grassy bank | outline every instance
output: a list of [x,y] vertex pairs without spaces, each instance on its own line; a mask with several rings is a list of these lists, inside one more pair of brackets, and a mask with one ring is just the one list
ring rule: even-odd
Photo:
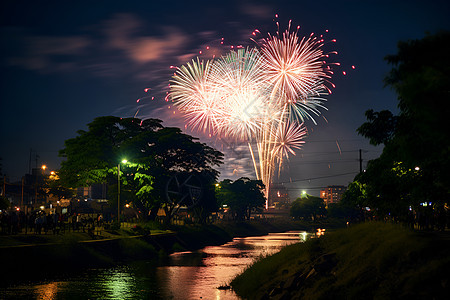
[[305,243],[288,246],[278,253],[257,262],[232,281],[231,285],[236,292],[245,299],[445,299],[450,293],[449,271],[450,267],[450,237],[445,233],[416,233],[397,225],[381,223],[365,223],[346,229],[337,230],[318,239],[311,239]]

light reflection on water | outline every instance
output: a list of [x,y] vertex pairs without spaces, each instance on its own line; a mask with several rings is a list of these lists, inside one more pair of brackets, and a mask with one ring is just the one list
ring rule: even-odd
[[155,267],[151,262],[141,262],[129,265],[106,269],[91,269],[75,276],[39,283],[34,283],[12,287],[0,292],[0,299],[18,298],[23,299],[222,299],[239,299],[232,290],[220,290],[216,288],[227,284],[257,258],[275,253],[285,246],[303,240],[300,232],[287,232],[258,237],[237,238],[226,244],[219,246],[210,246],[195,252],[181,252],[170,255],[165,266]]
[[243,271],[248,265],[261,256],[269,255],[279,251],[282,247],[301,241],[299,232],[270,234],[266,236],[258,237],[236,238],[232,241],[226,244],[219,246],[210,246],[205,248],[200,251],[178,253],[172,254],[169,266],[158,267],[157,273],[159,278],[163,279],[160,283],[163,292],[162,296],[167,299],[239,299],[232,290],[220,290],[216,288],[222,285],[227,285],[235,276]]
[[33,283],[17,286],[0,291],[0,299],[43,299],[47,300],[56,299],[160,299],[156,280],[155,267],[149,264],[143,263],[129,266],[122,266],[106,269],[91,269],[75,276],[43,283]]

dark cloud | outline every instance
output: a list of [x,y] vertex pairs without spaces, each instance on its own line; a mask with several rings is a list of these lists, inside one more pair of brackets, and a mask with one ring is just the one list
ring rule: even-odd
[[194,54],[184,54],[184,45],[190,37],[176,26],[164,26],[159,29],[158,34],[152,35],[146,34],[145,23],[135,14],[118,14],[98,24],[88,26],[88,31],[83,35],[51,36],[40,35],[33,36],[27,29],[17,30],[15,34],[1,34],[7,39],[14,40],[15,44],[20,45],[20,50],[9,54],[5,59],[6,63],[10,66],[46,73],[84,71],[95,76],[111,77],[129,75],[148,80],[151,75],[148,70],[159,71],[163,69],[168,69],[170,59],[179,55],[183,58],[190,57]]
[[106,44],[112,48],[122,50],[128,59],[138,64],[143,64],[156,61],[163,59],[182,48],[188,38],[181,30],[175,27],[171,27],[167,26],[162,28],[159,36],[138,35],[139,32],[143,32],[144,24],[137,16],[130,14],[119,14],[104,23],[104,31],[106,38]]
[[[21,45],[17,52],[11,54],[4,58],[8,65],[45,73],[57,71],[64,71],[73,68],[75,64],[72,59],[84,55],[93,42],[86,36],[69,36],[65,37],[43,36],[32,36],[22,30],[17,32],[12,43]],[[2,36],[7,35],[3,32]]]
[[273,15],[273,10],[271,6],[263,4],[257,3],[246,2],[242,2],[239,6],[239,9],[242,14],[250,16],[257,19],[269,19],[274,16]]

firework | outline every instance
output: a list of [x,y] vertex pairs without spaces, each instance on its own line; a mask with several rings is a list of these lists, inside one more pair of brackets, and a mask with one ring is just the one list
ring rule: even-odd
[[326,109],[323,104],[325,96],[329,91],[325,84],[332,75],[331,67],[326,63],[322,48],[324,40],[312,36],[300,39],[297,34],[287,30],[283,34],[266,38],[255,48],[233,50],[219,59],[204,62],[197,59],[177,69],[170,86],[170,97],[180,111],[184,112],[191,127],[223,136],[234,138],[247,142],[253,161],[257,178],[263,181],[266,187],[265,193],[268,197],[270,184],[276,167],[280,171],[284,160],[289,158],[290,154],[295,155],[295,150],[300,149],[307,131],[304,125],[304,120],[311,120],[315,123],[314,116],[319,115],[321,109]]
[[190,127],[206,131],[210,131],[217,127],[217,120],[220,116],[223,110],[218,106],[219,102],[216,98],[218,94],[207,82],[207,75],[209,72],[210,62],[199,61],[198,57],[197,60],[193,60],[177,70],[175,77],[176,79],[175,84],[171,85],[171,98],[177,105],[180,111],[184,112],[188,117]]
[[211,71],[207,76],[208,85],[212,87],[220,97],[220,104],[223,112],[220,116],[218,127],[221,133],[230,137],[236,137],[240,139],[248,139],[259,130],[262,122],[267,117],[266,108],[268,102],[264,91],[266,84],[263,72],[263,63],[261,55],[257,49],[240,49],[232,52],[213,62],[211,66]]

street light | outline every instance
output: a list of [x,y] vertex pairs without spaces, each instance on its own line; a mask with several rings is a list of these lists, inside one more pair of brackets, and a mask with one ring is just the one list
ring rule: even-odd
[[[119,227],[120,229],[120,163],[118,165],[118,213],[117,215]],[[120,162],[123,163],[127,163],[127,161],[128,160],[124,159]]]

